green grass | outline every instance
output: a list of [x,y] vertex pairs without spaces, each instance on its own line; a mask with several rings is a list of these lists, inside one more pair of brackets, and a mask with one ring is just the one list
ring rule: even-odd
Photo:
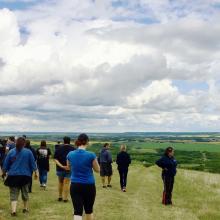
[[[127,194],[120,192],[118,174],[114,166],[113,189],[102,189],[99,177],[96,177],[97,185],[97,196],[94,210],[95,214],[96,220],[216,220],[220,219],[219,205],[220,203],[220,175],[194,171],[184,170],[179,170],[176,178],[176,182],[174,190],[174,207],[165,207],[161,205],[162,182],[160,175],[160,170],[156,167],[146,168],[137,164],[131,166],[129,173],[128,190]],[[57,202],[57,181],[54,169],[54,165],[52,165],[49,177],[49,182],[47,191],[41,190],[37,181],[34,182],[33,192],[30,196],[30,213],[24,216],[21,212],[22,207],[20,201],[18,212],[19,215],[18,220],[30,219],[35,220],[58,220],[62,219],[66,220],[72,219],[72,207],[71,203],[66,204]],[[0,220],[10,220],[9,198],[8,189],[0,183]]]

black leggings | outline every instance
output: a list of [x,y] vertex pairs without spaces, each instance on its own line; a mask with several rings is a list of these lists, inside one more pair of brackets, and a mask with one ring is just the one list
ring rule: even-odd
[[86,214],[92,214],[93,212],[93,206],[95,201],[96,193],[96,188],[94,184],[85,184],[75,183],[71,183],[70,192],[74,209],[74,215],[77,215],[82,216],[83,214],[83,207],[84,209]]
[[164,189],[162,203],[165,205],[171,205],[172,203],[172,194],[174,182],[174,177],[172,176],[167,176],[163,175],[162,177],[164,185]]
[[119,169],[118,172],[119,170],[120,180],[121,189],[126,188],[127,183],[127,179],[128,169],[122,169],[124,170]]

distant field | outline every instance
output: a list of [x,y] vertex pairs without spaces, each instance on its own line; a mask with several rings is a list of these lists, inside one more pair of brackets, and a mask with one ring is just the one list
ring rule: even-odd
[[[95,214],[96,220],[220,220],[219,206],[220,202],[220,175],[216,174],[212,174],[186,170],[179,170],[178,173],[174,190],[174,207],[165,207],[161,205],[162,182],[159,168],[154,167],[146,168],[139,165],[132,165],[129,172],[128,193],[122,193],[119,189],[119,180],[117,171],[114,165],[113,189],[101,189],[100,178],[96,175],[97,187],[97,197],[95,205]],[[18,216],[17,220],[62,220],[68,220],[72,219],[72,207],[71,203],[65,204],[57,202],[57,183],[53,164],[49,178],[49,183],[47,191],[42,191],[39,186],[38,182],[34,182],[34,191],[31,195],[30,213],[24,216],[21,212],[21,202],[19,205]],[[0,220],[7,220],[11,219],[10,214],[8,195],[8,190],[0,181]]]
[[[220,173],[220,146],[219,142],[193,142],[181,140],[181,143],[173,140],[169,142],[161,140],[154,141],[150,140],[141,141],[115,140],[111,141],[110,138],[107,142],[111,143],[111,151],[113,155],[113,159],[115,159],[118,152],[121,144],[125,144],[128,146],[128,150],[131,155],[132,159],[142,163],[146,166],[150,166],[154,165],[156,160],[162,155],[166,147],[171,146],[175,149],[175,154],[179,164],[179,168],[190,169],[194,170],[205,171],[215,173]],[[92,140],[90,144],[90,150],[94,151],[98,157],[99,152],[103,145],[104,141],[96,140]],[[53,141],[47,141],[49,147],[50,147],[53,153],[54,150],[54,145],[57,143]],[[32,141],[32,145],[36,148],[39,147],[40,141]]]

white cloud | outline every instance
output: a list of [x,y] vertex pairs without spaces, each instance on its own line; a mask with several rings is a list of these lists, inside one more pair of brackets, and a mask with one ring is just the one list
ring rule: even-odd
[[[5,129],[14,130],[19,128],[19,123],[23,123],[21,130],[61,130],[108,131],[163,130],[167,131],[200,130],[219,130],[220,119],[218,113],[220,106],[219,98],[220,62],[219,42],[220,30],[216,9],[211,6],[217,2],[195,1],[201,5],[191,3],[187,5],[184,0],[174,5],[167,1],[156,1],[152,5],[148,0],[128,1],[126,5],[113,6],[111,0],[101,1],[64,1],[54,1],[53,6],[48,0],[26,9],[14,12],[7,9],[0,10],[0,41],[0,101],[2,106],[0,114],[0,124]],[[208,82],[209,89],[193,89],[188,92],[181,92],[174,80],[183,80],[187,82]],[[152,19],[149,23],[137,23],[141,19],[148,19],[143,16],[143,11],[148,12]],[[213,13],[211,18],[207,19],[204,10],[207,6]]]

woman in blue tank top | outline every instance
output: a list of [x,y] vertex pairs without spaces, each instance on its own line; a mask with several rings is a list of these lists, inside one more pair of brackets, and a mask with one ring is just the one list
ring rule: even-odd
[[84,208],[86,215],[86,220],[93,220],[93,207],[95,200],[96,194],[95,179],[93,174],[93,170],[98,173],[100,172],[100,168],[95,154],[86,150],[89,142],[89,137],[85,134],[80,134],[76,142],[77,150],[70,152],[67,156],[67,166],[71,171],[71,185],[70,192],[74,209],[74,220],[82,220],[83,210]]

